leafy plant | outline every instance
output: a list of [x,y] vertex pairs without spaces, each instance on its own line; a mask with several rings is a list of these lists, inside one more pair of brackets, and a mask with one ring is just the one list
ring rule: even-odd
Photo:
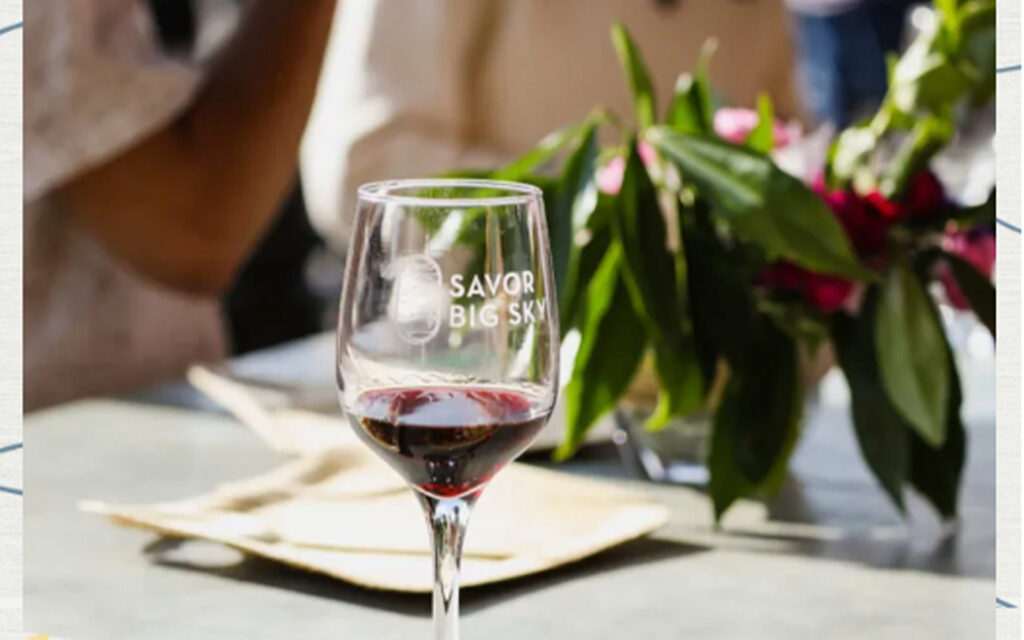
[[[566,394],[567,432],[556,458],[571,457],[592,425],[620,401],[649,352],[660,388],[648,427],[659,430],[675,418],[705,411],[713,415],[709,488],[717,518],[741,497],[766,495],[778,487],[799,437],[804,395],[800,356],[830,341],[851,388],[853,419],[863,458],[893,502],[902,511],[906,485],[916,487],[943,515],[953,516],[965,448],[959,381],[930,286],[939,279],[956,288],[994,332],[994,292],[990,280],[971,262],[946,251],[945,234],[982,233],[992,224],[992,207],[965,209],[948,202],[926,165],[949,140],[965,107],[992,99],[993,0],[941,0],[936,30],[923,34],[893,67],[890,93],[875,118],[841,133],[834,145],[822,184],[811,187],[778,168],[771,156],[776,140],[774,109],[767,95],[758,100],[758,124],[739,142],[724,139],[715,132],[716,107],[707,67],[714,47],[706,46],[694,74],[682,74],[660,120],[654,86],[637,46],[621,24],[613,27],[611,37],[634,97],[632,125],[599,108],[579,124],[557,131],[515,162],[488,173],[491,177],[532,182],[544,188],[559,294],[563,332],[578,330],[581,339]],[[601,149],[601,133],[612,129],[617,144]],[[602,171],[618,184],[602,185]]]

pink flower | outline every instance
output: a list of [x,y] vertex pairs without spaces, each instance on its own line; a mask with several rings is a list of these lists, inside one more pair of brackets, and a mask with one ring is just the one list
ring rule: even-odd
[[656,151],[651,145],[644,141],[639,141],[637,145],[637,152],[645,166],[649,166],[655,162],[657,155]]
[[843,309],[848,313],[852,315],[858,315],[862,306],[867,288],[863,282],[854,282],[852,290],[843,305]]
[[810,305],[827,314],[857,306],[860,293],[853,282],[832,276],[814,273],[790,262],[778,262],[768,267],[761,275],[759,279],[762,284],[772,289],[794,292],[800,294]]
[[991,278],[993,273],[996,255],[996,241],[995,234],[988,229],[968,232],[957,232],[949,234],[943,239],[943,247],[949,252],[961,257],[973,266],[981,273],[987,277]]
[[[996,254],[996,245],[995,234],[988,230],[983,231],[955,232],[946,235],[943,241],[943,248],[948,252],[962,258],[987,278],[992,279]],[[960,288],[948,264],[943,262],[937,266],[936,273],[945,290],[947,299],[952,306],[958,309],[965,310],[970,309],[970,305]]]
[[[621,156],[614,157],[596,172],[596,182],[599,190],[608,195],[616,195],[621,190],[626,164],[625,158]],[[645,166],[649,166],[655,161],[656,153],[653,147],[646,142],[640,141],[637,146],[637,152]]]
[[[714,119],[714,130],[722,138],[735,144],[744,144],[758,124],[760,117],[756,111],[740,108],[721,108],[716,111]],[[776,148],[786,147],[798,137],[798,132],[780,121],[776,121],[773,128],[774,144]]]
[[616,156],[596,171],[596,182],[599,190],[604,193],[610,195],[616,195],[621,188],[624,176],[626,162],[624,157],[620,156]]

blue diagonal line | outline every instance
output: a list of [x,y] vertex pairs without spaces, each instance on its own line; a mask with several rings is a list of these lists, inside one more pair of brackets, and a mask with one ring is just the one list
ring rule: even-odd
[[23,27],[23,22],[18,22],[0,28],[0,36],[12,31],[19,29]]
[[[17,443],[0,447],[0,454],[4,454],[10,452],[22,449],[23,447],[23,443]],[[23,491],[20,489],[13,488],[0,485],[0,493],[5,493],[19,496],[23,496]]]
[[1020,227],[1011,223],[1000,218],[996,218],[996,222],[1006,228],[1016,233],[1021,234],[1022,231]]
[[1016,606],[1007,601],[997,597],[996,602],[998,607],[1014,609],[1018,608]]
[[1021,70],[1021,64],[1016,64],[1014,65],[1010,65],[1002,67],[996,67],[996,73],[1001,73],[1016,72]]

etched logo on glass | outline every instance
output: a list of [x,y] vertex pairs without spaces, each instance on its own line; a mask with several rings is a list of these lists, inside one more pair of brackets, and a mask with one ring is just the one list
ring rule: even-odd
[[441,269],[437,262],[427,255],[419,254],[400,257],[391,263],[389,270],[390,275],[394,280],[392,297],[389,309],[389,316],[401,338],[408,343],[415,345],[422,345],[433,339],[441,328],[446,292],[443,286],[443,278]]

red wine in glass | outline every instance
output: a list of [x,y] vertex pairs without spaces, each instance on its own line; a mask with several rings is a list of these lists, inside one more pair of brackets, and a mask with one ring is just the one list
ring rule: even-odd
[[528,396],[518,392],[501,388],[462,386],[426,386],[370,390],[362,393],[348,413],[357,433],[393,467],[422,492],[441,498],[457,497],[476,491],[506,464],[525,449],[544,425],[548,414],[536,411]]

